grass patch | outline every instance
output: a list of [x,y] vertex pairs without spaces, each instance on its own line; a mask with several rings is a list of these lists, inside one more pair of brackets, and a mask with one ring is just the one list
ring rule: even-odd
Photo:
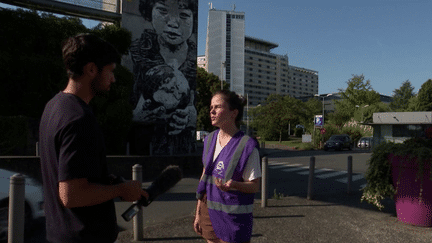
[[265,141],[266,144],[280,145],[284,145],[289,147],[293,147],[299,150],[309,150],[313,149],[313,147],[312,143],[302,143],[302,138],[292,137],[291,137],[289,141],[281,141],[283,142],[276,141]]

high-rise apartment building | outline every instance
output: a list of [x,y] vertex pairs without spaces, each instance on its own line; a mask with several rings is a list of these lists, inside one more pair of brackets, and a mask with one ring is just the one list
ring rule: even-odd
[[232,11],[218,10],[211,8],[209,11],[205,56],[198,56],[198,66],[204,68],[209,72],[218,76],[223,80],[230,84],[230,89],[241,95],[248,96],[250,106],[255,106],[264,102],[268,95],[273,94],[289,95],[295,97],[299,97],[318,94],[318,72],[313,70],[289,65],[288,56],[271,53],[271,50],[279,46],[278,44],[256,38],[245,36],[245,13]]
[[229,84],[231,90],[239,94],[244,95],[244,70],[245,22],[245,16],[244,12],[217,10],[212,7],[209,11],[207,33],[205,58],[206,60],[206,70],[220,77]]

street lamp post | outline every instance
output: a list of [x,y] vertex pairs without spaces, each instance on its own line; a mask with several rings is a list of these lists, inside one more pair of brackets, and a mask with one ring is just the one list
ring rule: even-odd
[[246,112],[247,118],[247,135],[249,135],[249,106],[248,93],[245,95],[247,95],[246,98],[247,96],[246,100],[247,104],[246,103],[246,108],[247,114]]
[[[325,98],[330,96],[333,94],[328,94],[324,96],[322,96],[323,101],[322,99],[322,103],[323,105],[322,116],[322,127],[324,127],[324,121],[325,121],[324,117],[325,103],[324,105]],[[313,95],[315,96],[318,97],[322,97],[318,94]],[[321,141],[320,144],[320,147],[322,147],[322,145],[321,142],[323,142],[324,141]],[[315,125],[314,127],[314,132],[315,130]]]
[[[333,94],[327,94],[326,96],[322,96],[322,99],[323,99],[322,102],[323,106],[322,113],[322,122],[323,120],[322,124],[324,125],[324,119],[325,121],[324,117],[325,103],[324,105],[325,98],[330,96]],[[315,94],[314,96],[319,97],[321,97],[319,94]]]
[[223,77],[224,71],[223,73],[225,66],[226,68],[226,62],[224,61],[225,62],[221,62],[221,78],[220,76],[221,82],[221,90],[223,90]]

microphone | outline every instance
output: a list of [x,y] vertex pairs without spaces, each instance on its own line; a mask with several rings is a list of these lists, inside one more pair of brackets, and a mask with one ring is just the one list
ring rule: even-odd
[[123,219],[126,221],[130,221],[139,211],[140,206],[146,207],[154,200],[160,195],[164,193],[176,185],[182,178],[182,170],[177,166],[171,165],[166,167],[147,189],[145,189],[149,196],[149,198],[141,197],[141,199],[130,206],[122,215]]

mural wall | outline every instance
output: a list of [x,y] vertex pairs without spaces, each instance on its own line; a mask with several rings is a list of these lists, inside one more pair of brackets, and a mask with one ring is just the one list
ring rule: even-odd
[[130,139],[132,153],[139,154],[148,154],[145,150],[152,154],[183,154],[193,152],[195,148],[195,132],[197,112],[195,107],[197,42],[198,0],[133,0],[131,1],[123,1],[122,26],[132,31],[133,40],[130,50],[130,56],[123,62],[134,72],[135,82],[131,102],[134,108],[133,113],[133,119],[135,123]]

